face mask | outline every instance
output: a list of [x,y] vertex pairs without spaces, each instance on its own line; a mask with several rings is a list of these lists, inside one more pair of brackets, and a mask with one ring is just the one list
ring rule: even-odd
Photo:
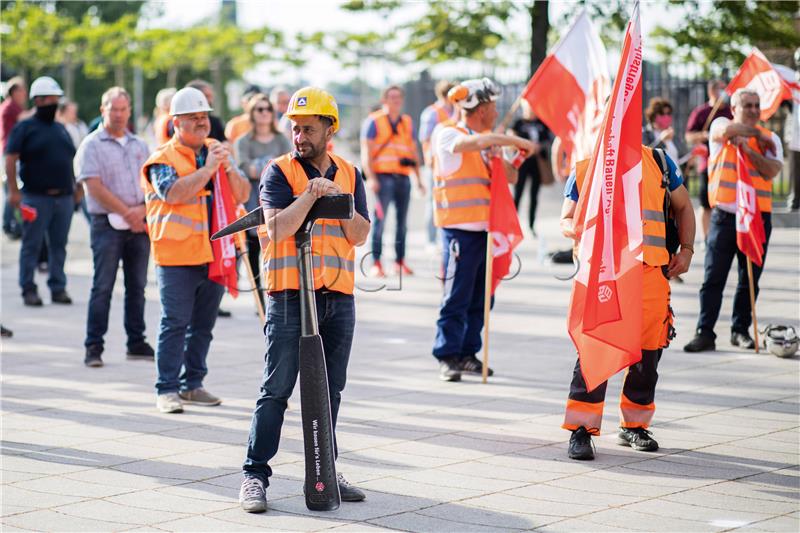
[[54,121],[58,104],[49,104],[51,105],[38,106],[35,113],[36,117],[45,122],[51,123]]
[[660,115],[655,118],[654,122],[657,128],[664,130],[672,126],[672,115]]

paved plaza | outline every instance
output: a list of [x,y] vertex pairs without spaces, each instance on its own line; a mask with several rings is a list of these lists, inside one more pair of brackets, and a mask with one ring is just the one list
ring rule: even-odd
[[[70,237],[67,271],[73,307],[51,305],[44,277],[37,276],[44,308],[23,308],[16,281],[18,243],[2,241],[2,322],[15,333],[2,347],[2,531],[502,531],[800,531],[800,421],[798,358],[784,359],[731,347],[727,337],[735,275],[730,276],[714,353],[686,354],[680,349],[691,337],[697,316],[703,254],[700,248],[684,283],[671,285],[678,336],[661,361],[653,431],[662,448],[651,454],[616,445],[620,375],[610,382],[603,435],[596,439],[597,460],[574,462],[565,457],[569,433],[560,428],[575,355],[565,325],[571,284],[554,278],[569,271],[548,265],[544,253],[565,246],[557,234],[558,191],[544,189],[538,240],[529,236],[520,248],[521,272],[500,287],[491,321],[491,365],[497,373],[486,386],[473,376],[460,383],[439,382],[437,365],[430,354],[440,294],[436,257],[424,251],[419,212],[412,211],[409,260],[418,275],[388,280],[382,290],[373,282],[358,277],[356,336],[339,421],[339,470],[368,494],[365,503],[344,503],[337,512],[313,513],[305,508],[302,492],[303,461],[298,388],[291,400],[268,494],[269,512],[257,516],[241,512],[237,500],[250,419],[262,375],[263,339],[249,293],[222,302],[234,317],[218,320],[209,360],[208,389],[225,400],[219,408],[188,406],[183,414],[167,415],[156,412],[153,363],[126,360],[122,316],[122,276],[117,282],[102,369],[83,367],[83,341],[92,267],[86,221],[76,215]],[[800,246],[798,229],[774,230],[758,305],[759,323],[779,322],[800,326]],[[148,338],[155,345],[160,305],[153,274],[147,289]]]

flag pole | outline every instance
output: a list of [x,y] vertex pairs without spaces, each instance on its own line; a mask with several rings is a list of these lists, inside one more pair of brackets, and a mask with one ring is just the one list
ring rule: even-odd
[[484,335],[483,352],[482,375],[482,383],[487,383],[488,374],[489,344],[489,327],[492,284],[493,246],[493,241],[491,232],[487,232],[485,289],[484,300]]
[[244,255],[244,263],[248,278],[254,297],[257,311],[262,325],[265,323],[265,316],[263,306],[260,297],[258,293],[258,289],[251,266],[249,262],[248,250],[243,232],[239,232],[235,234],[237,246]]
[[754,331],[755,351],[758,355],[759,349],[758,327],[756,313],[755,302],[754,283],[751,258],[747,257],[747,268],[749,284],[749,289],[751,308]]

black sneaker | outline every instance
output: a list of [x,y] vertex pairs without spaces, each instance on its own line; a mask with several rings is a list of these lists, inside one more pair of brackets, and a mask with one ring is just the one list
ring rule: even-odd
[[128,345],[126,354],[128,359],[137,360],[145,359],[150,360],[154,360],[155,353],[153,348],[145,341],[140,341],[140,342]]
[[13,331],[1,325],[0,326],[0,335],[4,338],[9,338],[13,337]]
[[239,496],[239,503],[244,511],[252,513],[259,513],[267,511],[267,502],[264,483],[258,478],[246,476],[241,484]]
[[713,338],[708,336],[704,336],[700,334],[696,334],[694,338],[688,343],[683,348],[685,352],[690,352],[690,353],[706,351],[715,351],[715,342]]
[[737,346],[746,349],[755,349],[755,343],[748,333],[736,332],[732,332],[731,335],[730,341],[733,346]]
[[52,303],[67,305],[72,305],[73,301],[65,290],[52,293],[51,297]]
[[591,435],[585,427],[583,426],[573,431],[569,441],[568,450],[568,454],[569,458],[577,460],[594,460],[594,450]]
[[[471,374],[482,375],[483,367],[482,361],[480,361],[475,355],[471,355],[461,359],[461,368],[462,372]],[[491,368],[488,368],[487,376],[492,376],[494,372]]]
[[348,502],[359,502],[365,500],[365,493],[361,490],[350,484],[344,477],[342,473],[337,472],[337,480],[341,498],[341,501]]
[[232,315],[231,311],[225,310],[221,308],[218,308],[217,316],[220,317],[224,318],[228,318],[232,316]]
[[23,299],[24,305],[28,306],[32,306],[39,307],[43,305],[43,302],[36,291],[34,290],[32,291],[28,291],[23,293]]
[[104,350],[102,345],[98,344],[92,344],[86,347],[84,363],[87,367],[103,367],[103,362],[101,356]]
[[460,361],[453,357],[448,357],[439,360],[440,371],[440,375],[439,377],[442,381],[457,382],[461,380],[461,365]]
[[651,437],[652,433],[644,428],[620,428],[617,442],[619,445],[628,446],[638,451],[648,451],[650,452],[658,450],[659,446],[657,442]]

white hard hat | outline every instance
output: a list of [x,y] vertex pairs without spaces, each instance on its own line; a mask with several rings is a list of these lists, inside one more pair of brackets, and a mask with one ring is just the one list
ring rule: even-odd
[[764,347],[770,352],[778,357],[783,358],[792,357],[797,351],[800,344],[800,340],[794,328],[790,326],[769,324],[762,329],[761,333]]
[[451,103],[459,105],[462,109],[472,109],[483,103],[496,101],[501,92],[500,88],[489,78],[485,77],[481,79],[474,79],[466,80],[454,86],[448,93],[448,99]]
[[52,78],[48,76],[43,76],[34,80],[31,86],[29,95],[31,99],[38,96],[63,96],[64,93],[59,84]]
[[172,98],[169,112],[171,116],[200,112],[208,112],[212,111],[205,96],[200,90],[190,87],[186,87],[177,91]]

